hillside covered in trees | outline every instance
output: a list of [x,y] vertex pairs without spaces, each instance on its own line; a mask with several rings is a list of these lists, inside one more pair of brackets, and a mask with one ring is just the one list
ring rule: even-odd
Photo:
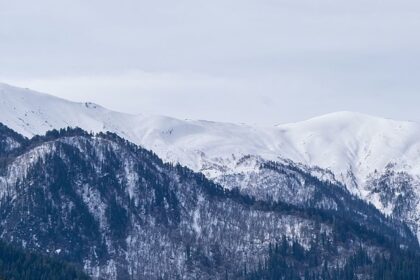
[[74,266],[48,257],[18,249],[4,243],[5,242],[0,242],[0,279],[3,280],[77,280],[86,280],[90,278]]

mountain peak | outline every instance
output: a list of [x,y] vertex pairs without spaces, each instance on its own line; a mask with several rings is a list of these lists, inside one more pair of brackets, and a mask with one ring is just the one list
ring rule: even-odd
[[6,96],[17,98],[27,97],[29,98],[32,96],[36,98],[44,97],[45,98],[58,99],[62,99],[60,98],[49,94],[43,93],[27,88],[18,87],[5,83],[0,83],[0,92],[2,95],[2,97]]
[[384,118],[363,113],[351,111],[338,111],[314,117],[304,121],[298,123],[328,123],[326,124],[343,123],[350,124],[356,122],[360,124],[364,122],[401,122],[403,121],[398,121],[386,118]]
[[82,103],[78,102],[73,102],[57,96],[50,94],[41,92],[27,88],[18,87],[5,83],[0,83],[0,93],[3,98],[8,98],[9,100],[18,99],[20,103],[23,98],[31,102],[36,101],[34,105],[38,105],[39,98],[44,102],[57,102],[57,101],[66,103],[71,104],[71,103],[76,104],[81,104],[89,108],[103,108],[99,105],[91,102],[86,102]]
[[335,111],[337,112],[333,112],[316,117],[314,118],[328,118],[332,119],[336,118],[337,119],[342,119],[361,118],[378,118],[378,117],[363,113],[355,111]]

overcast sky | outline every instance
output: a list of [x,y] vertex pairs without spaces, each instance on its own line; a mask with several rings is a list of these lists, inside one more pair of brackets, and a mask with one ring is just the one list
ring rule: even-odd
[[0,81],[49,93],[76,101],[92,101],[113,109],[126,112],[163,114],[175,117],[266,124],[290,122],[334,111],[349,110],[392,118],[420,121],[420,2],[416,0],[224,0],[152,0],[70,0],[0,0]]

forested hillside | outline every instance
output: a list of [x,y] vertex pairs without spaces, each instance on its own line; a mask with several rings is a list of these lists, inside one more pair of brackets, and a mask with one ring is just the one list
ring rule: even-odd
[[0,241],[0,279],[5,280],[86,280],[91,279],[79,269],[74,266],[50,257],[43,256],[38,254],[28,252],[21,249],[17,249]]

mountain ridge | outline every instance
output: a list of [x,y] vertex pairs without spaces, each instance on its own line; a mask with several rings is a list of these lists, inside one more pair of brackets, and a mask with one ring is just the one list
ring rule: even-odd
[[[54,96],[0,84],[0,110],[0,121],[26,137],[42,134],[49,130],[67,127],[80,127],[88,131],[109,131],[114,132],[135,143],[153,150],[166,160],[179,162],[199,171],[199,163],[189,162],[187,158],[182,158],[185,154],[200,151],[213,158],[234,154],[247,155],[258,155],[271,160],[282,158],[309,165],[313,165],[332,170],[338,176],[347,172],[350,167],[361,182],[367,175],[376,169],[382,169],[397,158],[403,158],[405,172],[409,164],[413,174],[420,175],[420,164],[413,163],[412,157],[420,155],[420,124],[408,121],[396,121],[348,111],[341,111],[316,117],[303,121],[272,126],[255,126],[243,124],[223,123],[208,121],[181,120],[165,116],[150,115],[152,116],[126,114],[112,111],[93,103],[80,103],[68,101]],[[381,152],[373,151],[379,160],[369,162],[368,170],[363,165],[367,158],[372,157],[370,152],[375,144]],[[400,133],[401,141],[396,140],[391,133]],[[369,144],[362,147],[357,145],[361,141]],[[326,150],[328,146],[328,153],[322,153],[316,150]],[[406,155],[411,153],[416,154],[410,158]],[[176,152],[171,154],[168,147]],[[336,158],[327,155],[337,155]]]
[[[395,215],[413,225],[413,230],[420,237],[420,164],[420,124],[406,121],[397,121],[375,117],[364,114],[345,111],[333,113],[299,122],[268,127],[205,121],[182,120],[163,116],[132,115],[111,111],[92,103],[77,103],[24,89],[2,85],[0,89],[0,121],[14,130],[26,136],[42,134],[49,130],[69,127],[80,127],[85,130],[95,132],[108,131],[113,132],[134,143],[153,151],[166,162],[179,163],[204,174],[210,179],[222,183],[227,174],[251,174],[258,175],[259,169],[250,165],[246,169],[240,160],[247,156],[259,157],[266,161],[283,162],[289,160],[299,164],[331,171],[335,179],[345,185],[349,191],[371,203],[387,215]],[[403,214],[398,210],[409,201],[397,197],[401,194],[409,200],[410,207]],[[391,182],[401,182],[402,186],[392,187]],[[252,188],[257,186],[249,183],[242,188]],[[327,172],[321,172],[320,176],[325,176]],[[404,184],[409,184],[411,188],[405,188]],[[261,184],[257,179],[254,184]],[[392,172],[388,172],[391,166]]]
[[9,147],[1,144],[0,186],[3,191],[0,197],[1,235],[3,240],[36,252],[42,252],[79,265],[94,279],[227,279],[248,279],[247,274],[257,269],[269,253],[272,245],[286,242],[299,251],[295,256],[308,255],[299,267],[291,268],[294,274],[301,275],[307,272],[318,274],[324,262],[331,262],[330,270],[343,269],[345,263],[362,247],[373,256],[418,253],[418,241],[404,223],[386,217],[372,206],[357,198],[341,187],[321,181],[294,165],[267,163],[266,168],[304,184],[279,184],[286,190],[297,190],[308,200],[303,203],[284,196],[277,199],[249,196],[235,188],[228,190],[183,166],[164,163],[157,155],[110,132],[93,134],[79,128],[48,131],[46,135],[25,139],[15,132],[5,129],[0,130],[0,143],[13,143]]

